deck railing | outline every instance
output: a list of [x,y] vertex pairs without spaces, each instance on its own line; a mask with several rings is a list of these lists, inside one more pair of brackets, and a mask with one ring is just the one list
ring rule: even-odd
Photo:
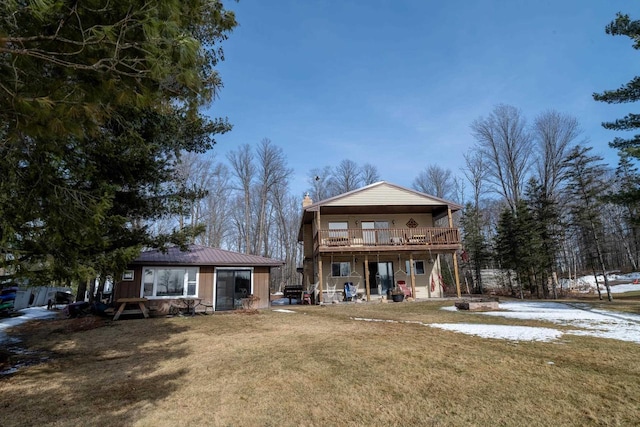
[[317,235],[318,239],[316,243],[320,248],[346,248],[394,246],[447,246],[460,244],[460,239],[459,230],[455,228],[418,227],[420,228],[369,229],[360,229],[327,230],[325,229],[319,230]]

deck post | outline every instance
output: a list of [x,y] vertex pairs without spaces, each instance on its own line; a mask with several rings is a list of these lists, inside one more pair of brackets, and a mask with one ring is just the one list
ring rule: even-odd
[[323,302],[323,284],[322,286],[323,280],[322,257],[322,256],[318,254],[318,269],[319,287],[318,302],[321,303]]
[[[460,284],[458,266],[457,255],[457,251],[454,251],[452,255],[453,256],[454,272],[456,285],[457,297],[461,298]],[[451,209],[452,208],[448,207],[448,213],[447,211],[448,216],[449,226],[451,228],[453,228],[453,221]]]
[[[317,262],[318,272],[319,286],[318,303],[323,303],[323,278],[322,261],[322,257],[319,252],[317,256],[318,258]],[[321,238],[320,233],[321,226],[320,215],[320,206],[314,214],[316,223],[316,235],[319,240]],[[319,246],[321,244],[321,240],[318,243]]]
[[412,295],[415,301],[416,298],[417,300],[415,285],[415,272],[414,265],[413,256],[411,253],[409,256],[410,281],[411,283]]
[[369,273],[368,260],[368,256],[369,255],[365,254],[364,265],[365,263],[364,273],[365,271],[365,286],[366,290],[367,302],[370,302],[370,286]]

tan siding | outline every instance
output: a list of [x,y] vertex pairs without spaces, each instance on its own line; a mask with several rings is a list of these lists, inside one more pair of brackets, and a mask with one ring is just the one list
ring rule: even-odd
[[[329,229],[329,222],[348,222],[348,228],[354,229],[361,228],[361,221],[389,221],[389,229],[400,229],[407,228],[406,223],[412,218],[418,223],[418,227],[434,227],[432,215],[427,213],[420,214],[376,214],[354,215],[323,215],[321,219],[321,225],[322,229]],[[307,237],[305,233],[305,244]],[[309,256],[305,252],[305,256]],[[358,225],[355,224],[358,220]]]
[[202,299],[202,301],[211,304],[213,301],[213,286],[214,268],[211,266],[201,266],[200,269],[198,297]]
[[269,298],[270,294],[269,283],[270,269],[267,267],[256,267],[254,270],[253,284],[254,286],[253,291],[255,296],[256,296],[260,299],[254,304],[254,308],[269,308]]
[[305,224],[303,231],[304,253],[304,257],[313,257],[313,239],[312,228],[311,224]]
[[357,206],[413,205],[433,205],[442,206],[443,202],[439,201],[391,186],[384,184],[344,197],[328,203],[324,206]]

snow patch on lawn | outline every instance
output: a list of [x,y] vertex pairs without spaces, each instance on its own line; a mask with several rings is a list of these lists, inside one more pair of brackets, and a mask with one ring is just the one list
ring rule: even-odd
[[560,330],[549,328],[521,326],[503,325],[475,324],[468,324],[464,323],[456,324],[447,323],[445,324],[430,324],[431,327],[478,336],[484,338],[488,338],[518,341],[533,341],[548,342],[560,338],[563,334]]
[[484,312],[479,314],[490,316],[497,316],[514,319],[546,321],[565,326],[576,328],[565,332],[567,334],[600,337],[640,343],[640,315],[615,312],[605,310],[591,309],[588,304],[571,304],[551,302],[506,302],[499,305],[502,311]]

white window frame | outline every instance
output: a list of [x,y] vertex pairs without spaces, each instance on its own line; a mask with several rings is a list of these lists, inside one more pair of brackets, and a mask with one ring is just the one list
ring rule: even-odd
[[[426,264],[424,260],[413,260],[413,267],[414,275],[426,275]],[[405,263],[405,267],[407,271],[407,274],[410,274],[411,272],[409,265],[410,260],[406,260]],[[417,263],[422,263],[422,273],[418,273],[417,270]]]
[[[141,285],[140,290],[140,297],[150,299],[170,299],[194,297],[198,297],[199,293],[200,272],[200,268],[196,266],[144,266],[142,269]],[[161,270],[184,270],[183,295],[165,295],[157,296],[158,274]],[[151,295],[145,295],[145,286],[146,272],[149,270],[153,271],[153,282]],[[192,269],[196,271],[195,282],[195,294],[188,294],[190,281],[188,272]]]

